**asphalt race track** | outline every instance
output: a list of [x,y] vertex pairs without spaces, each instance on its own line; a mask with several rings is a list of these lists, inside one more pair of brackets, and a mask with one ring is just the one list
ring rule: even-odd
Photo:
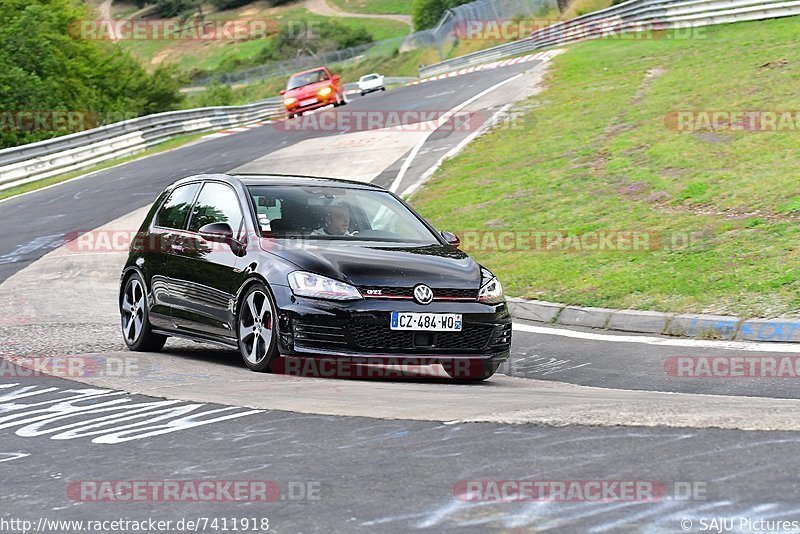
[[[675,377],[668,362],[679,357],[798,357],[800,351],[772,344],[661,339],[516,323],[511,359],[489,382],[471,385],[450,382],[436,369],[407,369],[400,375],[310,378],[294,372],[302,362],[282,373],[264,376],[246,370],[237,352],[171,338],[162,354],[137,354],[126,351],[119,332],[116,291],[125,249],[87,253],[65,244],[66,236],[95,229],[135,231],[156,194],[177,178],[201,172],[289,172],[359,178],[403,192],[414,186],[438,160],[476,130],[396,131],[303,129],[282,121],[230,135],[219,135],[0,203],[0,339],[0,531],[21,532],[19,521],[31,521],[30,531],[78,532],[79,525],[59,526],[51,520],[172,520],[171,531],[221,531],[209,522],[247,518],[276,532],[406,532],[421,529],[479,532],[700,532],[710,518],[736,518],[737,532],[759,531],[758,520],[797,520],[796,473],[800,467],[800,388],[793,379],[712,379]],[[375,110],[446,112],[462,104],[486,121],[514,100],[536,92],[546,64],[525,63],[354,98],[347,107],[325,112],[336,114]],[[507,502],[491,496],[474,500],[463,490],[475,481],[629,481],[656,484],[657,498],[646,500],[569,499]],[[119,503],[99,490],[103,482],[148,481],[154,484],[175,481],[259,482],[269,489],[262,500],[143,498]],[[37,372],[31,363],[49,358],[78,365],[60,378]]]

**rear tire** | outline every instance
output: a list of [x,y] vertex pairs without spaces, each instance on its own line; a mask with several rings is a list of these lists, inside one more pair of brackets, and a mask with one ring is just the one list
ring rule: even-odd
[[240,353],[247,367],[253,371],[260,372],[269,372],[273,361],[278,357],[277,340],[277,317],[275,304],[270,291],[262,283],[252,285],[243,296],[237,316],[237,324],[238,330],[237,337]]
[[442,364],[445,372],[451,379],[464,382],[478,382],[486,380],[493,376],[501,364],[499,362],[485,361],[469,361],[465,362],[446,362]]
[[153,333],[149,318],[149,306],[144,281],[138,273],[134,273],[127,280],[119,301],[121,317],[121,324],[123,339],[130,350],[138,352],[157,352],[162,349],[166,341],[167,337],[163,335]]

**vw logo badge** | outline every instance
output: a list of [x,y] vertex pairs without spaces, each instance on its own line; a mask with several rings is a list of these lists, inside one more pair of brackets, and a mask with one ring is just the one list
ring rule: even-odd
[[423,305],[426,305],[431,303],[433,299],[433,293],[432,289],[428,286],[424,284],[420,284],[414,287],[413,295],[416,302]]

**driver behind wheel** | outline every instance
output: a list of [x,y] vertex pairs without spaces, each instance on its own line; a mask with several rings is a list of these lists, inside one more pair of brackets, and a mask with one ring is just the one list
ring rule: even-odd
[[343,205],[338,205],[327,208],[323,221],[323,226],[315,230],[310,234],[313,236],[352,236],[354,233],[349,232],[350,218],[350,214],[348,208]]

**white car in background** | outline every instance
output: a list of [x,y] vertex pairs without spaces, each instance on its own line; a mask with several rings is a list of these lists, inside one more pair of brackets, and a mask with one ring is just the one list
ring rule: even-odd
[[384,76],[376,73],[371,73],[361,77],[358,82],[358,86],[361,96],[374,91],[385,91],[384,80]]

